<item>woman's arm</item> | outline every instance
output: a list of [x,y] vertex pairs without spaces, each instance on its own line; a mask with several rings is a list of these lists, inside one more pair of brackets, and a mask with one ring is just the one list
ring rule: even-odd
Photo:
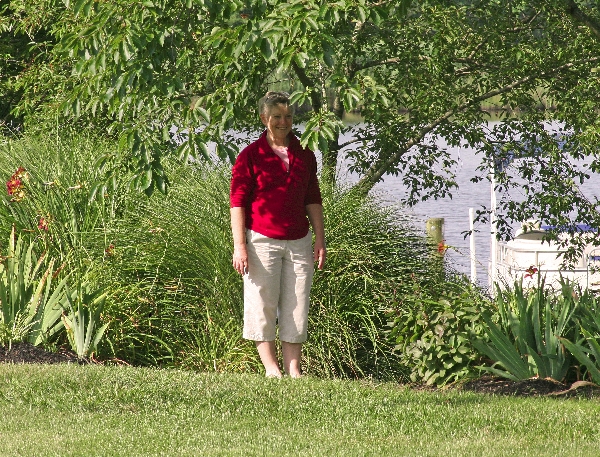
[[238,273],[243,274],[247,273],[248,265],[248,257],[246,243],[245,212],[245,207],[230,207],[231,221],[231,226],[233,237],[234,250],[233,257],[233,267]]
[[306,206],[306,211],[315,236],[314,253],[314,259],[316,263],[318,260],[318,269],[322,269],[324,265],[326,257],[326,249],[325,238],[324,223],[323,208],[321,204],[310,204]]

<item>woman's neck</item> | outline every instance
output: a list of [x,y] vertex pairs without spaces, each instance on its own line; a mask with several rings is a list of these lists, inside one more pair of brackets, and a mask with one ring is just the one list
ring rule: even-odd
[[276,138],[267,133],[266,137],[268,142],[271,147],[276,147],[280,148],[284,147],[288,147],[289,143],[289,139],[287,135],[285,138]]

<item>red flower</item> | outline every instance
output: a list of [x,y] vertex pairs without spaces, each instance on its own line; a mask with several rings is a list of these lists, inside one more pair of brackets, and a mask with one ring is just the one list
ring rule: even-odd
[[46,231],[50,230],[49,229],[49,224],[48,219],[44,217],[40,217],[38,224],[38,229]]
[[444,254],[445,252],[450,246],[449,246],[445,244],[445,240],[443,240],[439,242],[437,248],[439,254]]
[[105,255],[109,256],[113,256],[114,254],[115,247],[114,244],[110,244],[105,250]]
[[27,173],[25,167],[19,167],[11,177],[6,183],[7,189],[8,194],[13,196],[12,201],[19,201],[24,198],[25,194],[23,187],[23,180],[27,178]]
[[525,273],[524,278],[533,278],[533,275],[537,273],[538,272],[538,268],[537,268],[533,265],[531,265],[526,271],[525,269],[526,275]]
[[11,195],[15,194],[20,188],[22,184],[21,180],[17,178],[13,175],[6,183],[8,194]]

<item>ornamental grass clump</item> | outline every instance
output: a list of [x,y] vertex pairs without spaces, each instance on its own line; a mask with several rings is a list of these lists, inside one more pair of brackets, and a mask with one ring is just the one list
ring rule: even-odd
[[393,350],[394,344],[389,337],[388,310],[395,297],[411,293],[409,284],[411,275],[420,275],[433,270],[428,270],[430,251],[426,240],[415,227],[414,221],[399,207],[385,204],[383,195],[364,197],[342,188],[323,187],[328,257],[324,270],[316,274],[313,286],[309,330],[309,340],[306,346],[305,355],[308,371],[326,377],[371,377],[389,379],[405,379],[406,373]]
[[[155,195],[124,215],[119,225],[108,235],[116,247],[103,263],[103,278],[112,286],[114,299],[108,302],[105,311],[113,319],[103,347],[115,357],[141,364],[156,364],[186,368],[235,372],[258,371],[262,369],[253,343],[242,339],[243,307],[242,278],[231,268],[232,247],[228,200],[230,171],[228,166],[204,167],[171,164],[172,188],[167,196]],[[394,297],[410,293],[410,275],[426,276],[440,273],[430,264],[430,248],[426,240],[400,208],[384,204],[376,197],[363,198],[339,187],[333,189],[323,186],[323,192],[328,249],[328,258],[324,270],[316,272],[312,291],[309,318],[309,339],[304,348],[303,368],[305,373],[323,377],[373,377],[391,379],[405,379],[405,369],[399,365],[387,327],[389,306]]]
[[229,177],[227,168],[204,169],[186,165],[171,164],[172,187],[168,195],[155,194],[149,199],[141,200],[135,208],[130,208],[116,226],[107,233],[114,247],[104,259],[102,280],[111,290],[112,299],[108,300],[104,311],[112,320],[103,345],[106,354],[134,364],[168,366],[204,371],[209,370],[237,372],[256,371],[260,365],[253,344],[240,338],[243,312],[242,279],[231,266],[232,246],[229,219]]

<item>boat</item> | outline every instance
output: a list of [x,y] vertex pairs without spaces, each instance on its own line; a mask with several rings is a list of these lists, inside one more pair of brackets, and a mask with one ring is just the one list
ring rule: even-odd
[[600,247],[593,246],[591,242],[592,237],[598,236],[598,229],[585,225],[576,225],[571,235],[567,231],[559,232],[559,240],[569,236],[583,236],[589,239],[581,255],[569,269],[562,268],[563,258],[561,254],[568,250],[559,243],[545,239],[551,229],[556,231],[556,227],[541,224],[534,221],[523,223],[520,229],[516,231],[514,238],[506,242],[498,242],[495,252],[495,269],[491,266],[490,276],[490,285],[496,283],[503,287],[511,287],[517,281],[523,280],[523,286],[528,288],[537,286],[543,278],[545,286],[559,287],[561,278],[577,284],[584,289],[589,289],[593,291],[600,291]]

